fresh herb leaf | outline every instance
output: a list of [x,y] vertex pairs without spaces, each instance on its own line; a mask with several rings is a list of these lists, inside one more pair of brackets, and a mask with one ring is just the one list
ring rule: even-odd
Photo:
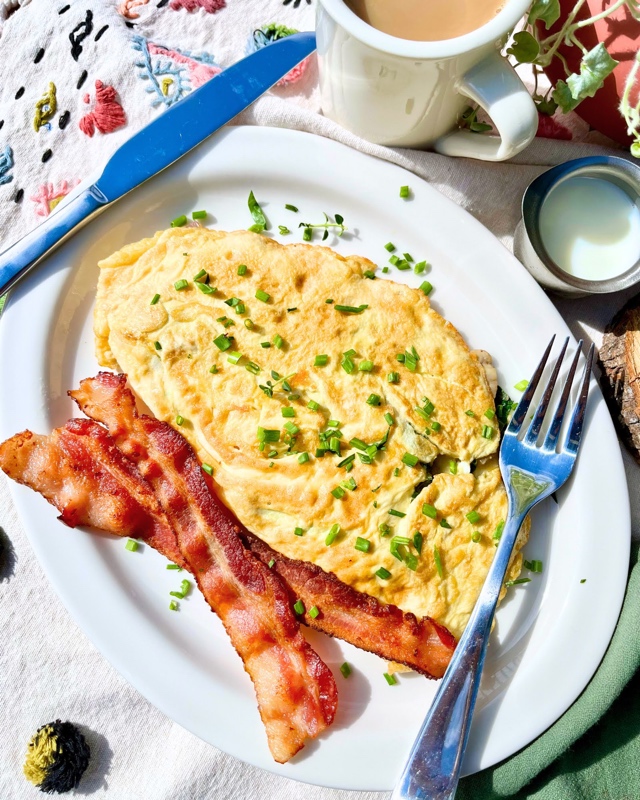
[[[253,191],[251,191],[248,198],[248,206],[255,224],[249,229],[255,232],[260,232],[269,229],[269,224],[261,207],[255,197]],[[260,230],[256,230],[256,226],[261,226]]]

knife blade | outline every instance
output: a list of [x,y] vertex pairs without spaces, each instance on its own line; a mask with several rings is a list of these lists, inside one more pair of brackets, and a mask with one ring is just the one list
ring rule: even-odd
[[125,142],[109,159],[100,176],[93,184],[57,209],[32,232],[0,254],[0,295],[4,294],[32,269],[40,260],[92,218],[114,202],[179,159],[250,105],[294,67],[315,50],[315,33],[305,32],[286,37],[248,56],[222,72],[175,104]]

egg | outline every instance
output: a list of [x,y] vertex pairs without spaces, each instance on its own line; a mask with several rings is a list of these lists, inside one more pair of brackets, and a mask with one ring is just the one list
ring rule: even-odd
[[[220,496],[246,527],[287,557],[313,562],[355,588],[418,615],[429,615],[460,636],[495,552],[495,535],[507,514],[507,498],[495,458],[500,439],[492,392],[482,365],[453,326],[432,309],[425,292],[371,276],[377,267],[362,256],[341,256],[330,248],[305,244],[282,245],[258,233],[175,228],[130,245],[101,262],[94,325],[99,364],[126,373],[132,387],[156,417],[177,426],[212,472]],[[521,569],[521,554],[515,552],[508,577],[515,578]]]

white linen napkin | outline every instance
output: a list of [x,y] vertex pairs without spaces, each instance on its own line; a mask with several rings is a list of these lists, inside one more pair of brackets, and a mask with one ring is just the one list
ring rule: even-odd
[[[270,23],[306,30],[313,28],[314,0],[34,0],[0,0],[0,242],[6,246],[34,227],[59,199],[169,103],[174,93],[188,91],[219,68],[231,64],[270,34],[254,34]],[[1,698],[0,799],[20,800],[37,796],[21,773],[27,741],[40,725],[59,717],[79,724],[93,749],[90,767],[75,795],[110,800],[368,800],[385,795],[322,789],[290,781],[249,766],[198,740],[151,706],[103,658],[74,623],[50,587],[28,543],[9,494],[7,481],[0,475],[0,524],[12,542],[14,554],[0,571],[0,694]],[[369,154],[395,162],[418,174],[479,219],[509,248],[524,187],[546,167],[576,157],[605,151],[602,138],[574,117],[562,120],[574,133],[574,142],[539,139],[510,163],[496,164],[450,159],[432,153],[379,147],[360,140],[320,115],[315,68],[313,58],[298,81],[274,89],[235,122],[300,129],[333,138]],[[599,342],[604,324],[626,298],[620,295],[575,301],[554,301],[575,333]],[[640,469],[627,455],[635,535],[640,537]],[[36,105],[50,90],[55,85],[56,113]]]

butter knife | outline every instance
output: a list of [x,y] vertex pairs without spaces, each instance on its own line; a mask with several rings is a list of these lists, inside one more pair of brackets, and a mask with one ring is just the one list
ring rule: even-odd
[[124,143],[110,158],[101,175],[94,183],[60,206],[34,230],[0,255],[0,296],[10,289],[50,252],[108,206],[179,159],[250,105],[287,73],[316,49],[315,34],[311,32],[293,34],[261,49],[228,68],[170,108]]

